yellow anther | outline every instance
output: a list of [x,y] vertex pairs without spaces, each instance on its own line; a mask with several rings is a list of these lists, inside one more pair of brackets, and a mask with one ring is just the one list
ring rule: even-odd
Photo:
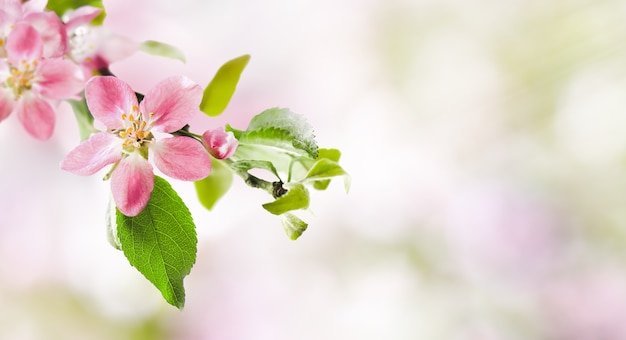
[[132,107],[132,111],[135,112],[139,111],[138,110],[138,106],[137,105],[133,105]]
[[127,118],[127,117],[126,113],[122,113],[121,118],[123,119],[121,120],[126,120]]
[[135,118],[132,114],[130,115],[128,120],[131,122],[135,122]]

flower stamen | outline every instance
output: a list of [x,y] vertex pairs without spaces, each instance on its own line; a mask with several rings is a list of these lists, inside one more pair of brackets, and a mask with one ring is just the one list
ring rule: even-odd
[[151,132],[149,131],[153,124],[151,120],[152,113],[148,114],[148,120],[145,119],[143,114],[137,106],[133,106],[131,114],[122,113],[121,117],[124,122],[125,129],[119,130],[117,133],[120,138],[124,139],[123,148],[131,152],[138,149],[141,149],[145,143],[150,143],[154,142],[154,138]]
[[19,99],[24,92],[32,89],[33,84],[37,81],[35,72],[38,65],[37,59],[30,62],[22,59],[18,66],[9,65],[10,67],[10,75],[6,80],[4,86],[11,89],[15,100]]

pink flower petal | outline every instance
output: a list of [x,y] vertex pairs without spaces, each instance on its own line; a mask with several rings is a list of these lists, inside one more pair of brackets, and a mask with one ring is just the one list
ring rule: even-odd
[[55,114],[54,110],[48,102],[40,98],[23,95],[17,103],[17,115],[19,120],[30,135],[40,140],[46,140],[50,138],[53,132],[55,124]]
[[97,28],[99,34],[98,45],[96,48],[98,57],[107,62],[107,65],[126,58],[130,56],[139,50],[140,44],[128,38],[106,30],[101,26]]
[[46,59],[41,62],[39,69],[39,78],[37,85],[41,94],[46,97],[56,99],[66,99],[74,96],[83,90],[85,84],[82,69],[77,65],[68,60],[58,59]]
[[146,93],[145,97],[140,106],[141,111],[146,114],[153,113],[154,130],[168,133],[176,131],[182,128],[188,123],[192,116],[199,112],[199,105],[202,99],[203,91],[201,87],[186,77],[178,76],[168,78],[160,82],[153,88]]
[[20,0],[0,0],[0,7],[7,15],[11,20],[10,24],[12,24],[19,20],[23,15],[22,5]]
[[[12,26],[15,20],[11,13],[7,12],[5,8],[1,7],[2,5],[0,2],[0,39],[4,39],[7,37],[11,30],[11,24]],[[0,49],[4,50],[4,46],[0,46]]]
[[92,78],[88,81],[85,89],[85,93],[87,104],[94,118],[104,123],[107,128],[112,129],[120,129],[124,127],[121,118],[122,113],[131,113],[133,106],[137,106],[137,99],[135,93],[127,83],[113,76],[98,76]]
[[58,57],[64,56],[68,51],[68,41],[67,32],[62,21],[60,19],[54,12],[47,11],[45,12],[35,12],[27,14],[24,19],[36,29],[39,33],[43,42],[43,55],[45,58]]
[[211,160],[207,153],[200,143],[192,138],[187,137],[178,136],[159,140],[151,149],[153,152],[153,161],[157,168],[167,176],[181,180],[192,181],[203,179],[209,175],[211,168]]
[[112,195],[118,209],[126,216],[136,216],[145,208],[150,198],[154,185],[154,176],[152,167],[148,161],[143,158],[136,152],[135,152],[122,160],[113,172],[111,179],[111,185]]
[[9,62],[14,65],[18,65],[20,61],[25,60],[29,61],[38,59],[42,56],[43,46],[42,40],[38,32],[30,25],[22,22],[15,25],[15,27],[8,36],[6,45]]
[[105,132],[101,132],[91,136],[89,139],[80,144],[69,153],[61,162],[61,169],[67,171],[80,175],[92,175],[107,165],[120,161],[122,157],[122,150],[121,139],[111,133]]
[[238,145],[238,141],[237,140],[232,132],[225,132],[223,128],[217,128],[219,129],[209,130],[202,134],[202,139],[210,154],[214,157],[218,159],[223,159],[231,157],[235,152]]
[[65,25],[67,30],[71,31],[82,25],[86,25],[90,23],[102,12],[101,8],[90,6],[82,6],[77,9],[69,14],[68,19]]
[[15,102],[13,98],[13,95],[11,90],[4,89],[0,89],[0,121],[1,121],[8,117],[13,111],[15,107]]
[[44,11],[48,1],[46,0],[30,0],[26,1],[20,1],[23,2],[22,6],[24,13],[36,12],[40,12]]

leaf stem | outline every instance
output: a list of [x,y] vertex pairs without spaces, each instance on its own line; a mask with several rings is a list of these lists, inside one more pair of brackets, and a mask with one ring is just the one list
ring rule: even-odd
[[201,142],[202,140],[202,136],[191,132],[188,130],[190,126],[186,125],[181,129],[170,134],[177,136],[184,136],[193,138]]
[[231,171],[241,177],[248,186],[261,189],[276,198],[283,195],[288,191],[283,186],[284,183],[281,181],[270,182],[257,177],[251,174],[246,170],[239,168],[233,166],[234,161],[230,159],[225,159],[221,160],[231,169]]

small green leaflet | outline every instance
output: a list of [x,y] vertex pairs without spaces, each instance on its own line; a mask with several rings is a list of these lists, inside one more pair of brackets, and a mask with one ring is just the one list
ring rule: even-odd
[[310,169],[305,177],[304,181],[313,181],[314,189],[323,190],[329,185],[324,181],[326,181],[333,177],[340,176],[344,176],[344,185],[346,192],[348,192],[351,184],[351,178],[338,163],[327,158],[323,158],[316,161]]
[[308,224],[300,219],[294,215],[290,213],[286,213],[281,216],[281,220],[284,231],[291,240],[295,240],[300,237],[303,232],[308,228]]
[[46,7],[48,9],[55,12],[60,18],[69,10],[74,10],[80,7],[85,6],[91,6],[103,9],[102,11],[92,22],[93,25],[101,25],[106,15],[102,1],[103,0],[48,0]]
[[221,66],[205,89],[202,100],[200,104],[200,110],[208,115],[213,117],[221,114],[226,108],[234,93],[242,72],[246,66],[250,59],[250,55],[243,55],[227,62]]
[[144,42],[139,46],[140,50],[148,54],[165,57],[178,60],[184,63],[187,62],[183,52],[179,49],[171,45],[164,43],[152,40],[148,40]]
[[134,217],[125,216],[117,209],[117,234],[123,252],[131,264],[159,289],[167,302],[180,309],[184,306],[185,298],[185,293],[183,285],[183,278],[188,275],[196,259],[197,247],[197,240],[194,222],[188,209],[182,200],[165,179],[155,176],[154,188],[149,202],[145,209],[138,215]]
[[263,204],[263,208],[275,215],[280,215],[289,211],[308,208],[310,203],[309,194],[306,188],[301,184],[294,184],[289,187],[287,193],[282,196],[278,197],[275,201]]
[[[326,159],[338,163],[341,155],[340,151],[337,149],[332,149],[320,148],[318,151],[318,155],[317,159],[313,159],[306,157],[293,158],[290,163],[289,168],[289,175],[288,182],[292,182],[292,178],[301,179],[305,178],[313,166],[316,165],[319,160]],[[313,187],[318,190],[326,190],[330,183],[330,179],[313,180]]]
[[206,209],[211,210],[220,198],[229,190],[232,183],[233,177],[232,171],[221,161],[212,158],[212,168],[209,176],[194,183],[198,197],[200,202]]
[[227,131],[232,131],[241,145],[251,145],[257,147],[269,147],[281,149],[283,152],[299,156],[307,156],[314,159],[317,158],[318,149],[312,127],[308,123],[303,116],[292,112],[288,109],[284,108],[273,108],[264,111],[252,118],[248,127],[245,131],[235,129],[230,126],[225,127]]

